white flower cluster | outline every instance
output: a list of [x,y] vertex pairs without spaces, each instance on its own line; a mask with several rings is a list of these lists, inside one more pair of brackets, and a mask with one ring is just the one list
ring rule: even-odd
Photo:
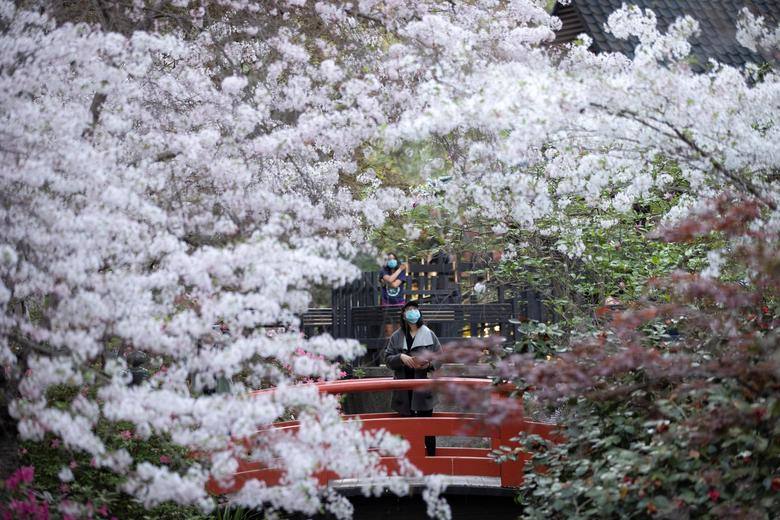
[[[508,221],[517,228],[533,230],[539,220],[560,214],[575,199],[605,213],[630,211],[635,205],[674,182],[688,184],[688,197],[707,198],[727,189],[759,198],[774,213],[780,201],[780,191],[772,175],[780,166],[780,112],[780,78],[770,70],[757,82],[749,69],[741,70],[712,62],[708,73],[695,73],[690,66],[690,37],[698,33],[698,23],[690,17],[679,18],[662,34],[657,28],[654,12],[633,7],[622,7],[610,17],[607,29],[618,38],[639,38],[634,59],[607,53],[596,55],[587,50],[588,43],[571,45],[563,54],[543,52],[533,45],[519,46],[511,56],[495,52],[489,61],[476,51],[466,66],[453,60],[446,71],[438,64],[437,79],[421,87],[418,96],[396,124],[387,125],[386,140],[398,144],[425,139],[441,140],[451,179],[441,186],[441,205],[466,221],[488,221],[500,233]],[[743,29],[769,45],[777,33],[746,14]],[[566,254],[582,254],[576,236],[563,229]],[[656,168],[659,158],[682,169],[679,180]],[[678,215],[690,203],[684,201],[674,212]]]
[[741,17],[738,23],[736,36],[738,41],[744,46],[755,52],[762,50],[772,52],[776,52],[780,47],[780,26],[776,27],[767,27],[763,16],[755,16],[748,8],[744,8],[741,12]]

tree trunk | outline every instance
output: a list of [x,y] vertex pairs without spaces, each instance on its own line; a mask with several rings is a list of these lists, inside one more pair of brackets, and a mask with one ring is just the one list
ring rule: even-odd
[[5,371],[0,370],[0,479],[5,479],[19,467],[19,442],[17,426],[17,422],[14,418],[10,416],[8,407],[15,394],[15,389],[11,388],[12,383],[6,376]]

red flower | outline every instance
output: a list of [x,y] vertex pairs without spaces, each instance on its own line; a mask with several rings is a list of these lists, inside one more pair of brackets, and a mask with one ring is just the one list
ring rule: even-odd
[[773,477],[771,481],[771,489],[774,491],[780,491],[780,477]]
[[718,490],[713,488],[708,492],[709,499],[713,502],[717,502],[720,498],[720,494]]
[[169,456],[165,455],[161,455],[159,459],[161,464],[169,464],[171,463],[171,459]]

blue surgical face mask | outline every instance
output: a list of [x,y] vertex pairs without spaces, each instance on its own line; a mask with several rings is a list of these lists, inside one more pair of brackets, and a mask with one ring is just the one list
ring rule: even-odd
[[387,261],[387,267],[391,269],[395,269],[398,265],[398,261],[395,259],[391,259]]
[[413,309],[406,310],[404,314],[404,318],[408,323],[412,324],[416,324],[420,320],[421,314],[418,309],[412,308]]

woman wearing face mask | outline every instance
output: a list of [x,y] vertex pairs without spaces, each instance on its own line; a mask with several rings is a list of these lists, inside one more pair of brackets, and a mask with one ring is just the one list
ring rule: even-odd
[[382,284],[382,289],[381,306],[396,306],[400,307],[405,304],[404,287],[407,280],[407,276],[405,272],[406,264],[400,264],[395,254],[390,253],[380,275],[380,279]]
[[[390,253],[380,275],[380,280],[382,285],[381,302],[381,307],[401,307],[406,303],[404,294],[404,290],[407,280],[407,276],[405,272],[406,264],[399,264],[396,254]],[[387,322],[384,327],[384,337],[390,336],[395,329],[392,322]]]
[[[394,370],[394,379],[426,379],[429,372],[438,368],[440,362],[423,360],[421,356],[426,353],[441,352],[441,345],[434,332],[424,325],[417,301],[409,301],[403,307],[401,317],[401,327],[392,334],[384,352],[384,359],[387,366]],[[431,390],[404,390],[393,392],[392,408],[403,416],[432,417],[436,398]],[[426,455],[431,456],[435,455],[435,437],[425,437]]]

